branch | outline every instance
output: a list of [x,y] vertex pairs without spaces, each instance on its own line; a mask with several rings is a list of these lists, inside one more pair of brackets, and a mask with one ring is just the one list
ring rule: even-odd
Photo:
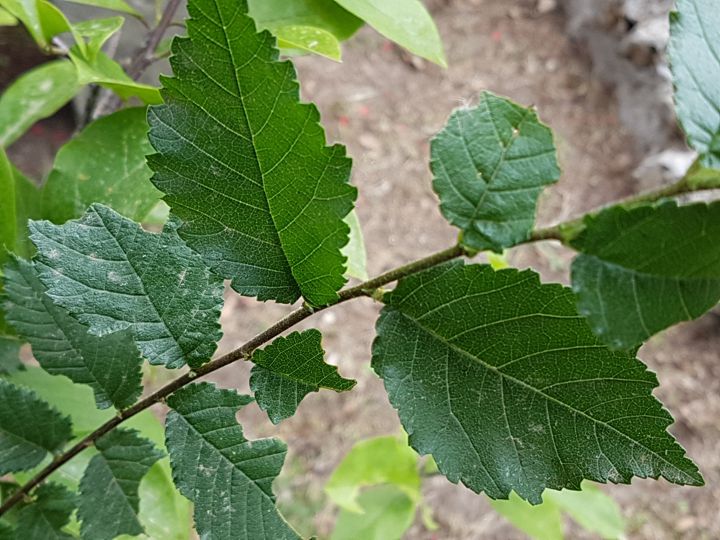
[[173,18],[180,5],[182,0],[169,0],[156,27],[148,36],[146,43],[138,52],[135,56],[128,69],[128,73],[131,78],[136,79],[141,76],[147,67],[152,64],[154,58],[156,49],[168,28],[173,22]]
[[314,314],[339,304],[362,296],[373,297],[382,286],[456,258],[467,254],[461,246],[457,245],[387,272],[353,287],[342,290],[334,303],[315,308],[305,305],[291,313],[235,350],[177,378],[129,408],[124,410],[89,434],[69,449],[61,454],[9,497],[0,507],[0,517],[24,498],[30,491],[41,483],[62,466],[91,445],[99,438],[132,417],[154,405],[163,401],[176,391],[202,377],[240,360],[249,360],[253,351]]

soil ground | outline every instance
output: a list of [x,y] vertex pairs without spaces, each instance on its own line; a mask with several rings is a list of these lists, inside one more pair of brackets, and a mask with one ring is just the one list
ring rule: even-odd
[[[431,6],[448,52],[448,70],[409,58],[367,28],[344,47],[344,63],[338,64],[319,58],[302,58],[297,61],[304,99],[318,102],[329,138],[346,144],[354,161],[353,181],[361,193],[357,205],[365,235],[371,275],[451,245],[456,234],[440,215],[427,164],[430,139],[454,108],[475,101],[479,92],[486,89],[534,106],[556,133],[564,177],[542,200],[539,219],[543,225],[562,220],[635,191],[629,172],[642,156],[635,155],[632,142],[619,125],[613,93],[594,81],[588,63],[565,35],[561,13],[536,14],[534,0],[445,0]],[[311,322],[322,330],[330,362],[338,365],[342,374],[359,380],[356,390],[346,394],[323,392],[306,397],[295,416],[275,428],[257,408],[249,407],[240,414],[249,436],[280,436],[290,447],[289,463],[278,484],[283,512],[304,531],[325,535],[332,529],[333,511],[323,500],[322,486],[347,451],[360,439],[402,431],[380,382],[369,369],[370,349],[378,307],[369,300],[358,300],[322,314]],[[698,321],[682,325],[659,336],[641,349],[639,355],[658,375],[662,387],[656,392],[677,419],[671,430],[704,472],[706,488],[678,488],[663,481],[635,480],[631,486],[608,486],[628,521],[630,539],[720,538],[720,361],[720,319],[711,314]],[[439,477],[426,480],[425,493],[440,529],[428,532],[417,520],[407,539],[511,539],[524,537],[493,512],[484,498]],[[229,293],[223,316],[225,334],[219,352],[232,349],[279,318],[288,308],[271,304],[266,305]],[[545,243],[513,249],[508,256],[514,266],[535,268],[547,280],[567,282],[570,254],[557,244]],[[247,390],[248,365],[228,366],[214,378],[223,385]],[[21,167],[32,168],[36,137],[12,149]],[[571,538],[585,538],[584,533],[572,527]]]

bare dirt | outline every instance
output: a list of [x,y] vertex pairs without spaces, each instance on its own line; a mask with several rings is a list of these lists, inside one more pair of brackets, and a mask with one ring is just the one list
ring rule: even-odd
[[[409,58],[372,31],[365,29],[344,48],[344,63],[338,64],[317,57],[297,60],[304,98],[318,103],[330,139],[346,144],[354,162],[353,183],[359,188],[358,212],[364,228],[371,275],[451,245],[457,233],[440,216],[427,164],[429,140],[454,108],[474,101],[483,89],[506,95],[523,104],[534,104],[556,133],[564,175],[542,200],[539,219],[543,225],[563,220],[635,191],[629,172],[640,159],[620,125],[613,94],[593,79],[588,63],[565,35],[561,13],[536,13],[534,0],[438,0],[431,5],[448,53],[448,70]],[[321,314],[310,323],[322,330],[330,362],[338,365],[342,374],[360,381],[352,393],[323,392],[306,397],[296,416],[275,428],[257,408],[249,407],[240,414],[249,436],[279,436],[290,445],[288,464],[278,485],[284,514],[305,533],[328,534],[332,527],[333,511],[322,498],[322,485],[353,443],[372,436],[402,432],[379,379],[368,369],[377,307],[369,300],[357,300]],[[720,320],[713,314],[665,333],[642,348],[638,356],[658,373],[662,388],[656,393],[678,420],[671,429],[706,476],[706,488],[674,487],[663,481],[635,480],[631,486],[609,486],[628,521],[630,539],[720,538],[720,366]],[[484,497],[440,478],[427,479],[424,492],[440,528],[430,533],[417,521],[407,539],[511,539],[524,537],[493,512]],[[288,307],[259,303],[230,293],[223,315],[225,334],[219,353],[232,349],[285,314]],[[558,245],[547,243],[517,248],[508,255],[514,266],[535,268],[547,280],[567,282],[570,254]],[[249,365],[228,366],[214,378],[223,385],[247,390]],[[12,149],[20,167],[31,170],[42,133]],[[587,537],[572,527],[571,538]]]

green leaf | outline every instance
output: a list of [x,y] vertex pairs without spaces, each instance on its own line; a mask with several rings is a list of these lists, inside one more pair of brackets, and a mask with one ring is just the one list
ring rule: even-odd
[[367,258],[363,232],[361,224],[355,210],[353,210],[346,216],[345,221],[350,228],[349,241],[342,250],[342,254],[347,258],[347,265],[346,276],[355,278],[364,281],[369,279],[367,268]]
[[141,437],[133,430],[115,429],[96,441],[95,445],[100,453],[91,459],[80,484],[80,494],[78,516],[82,523],[81,533],[83,537],[95,540],[111,540],[121,534],[138,535],[145,531],[138,518],[139,502],[138,490],[141,481],[150,468],[162,455],[150,441]]
[[267,412],[270,419],[275,424],[294,415],[299,404],[306,395],[324,388],[342,392],[352,389],[357,381],[342,378],[335,367],[324,362],[324,353],[321,343],[321,333],[314,329],[302,332],[295,332],[285,337],[279,337],[264,349],[255,351],[252,356],[252,362],[256,364],[251,371],[250,386],[261,409]]
[[717,240],[720,236],[720,203],[679,206],[672,201],[655,206],[650,205],[628,209],[617,205],[585,219],[585,228],[570,244],[581,253],[572,264],[573,289],[578,296],[579,312],[586,316],[593,330],[602,340],[616,348],[630,349],[657,332],[681,321],[695,319],[714,306],[720,299],[720,260]]
[[503,270],[496,272],[487,266],[456,263],[444,265],[402,280],[394,291],[384,296],[386,305],[377,324],[378,336],[373,347],[373,368],[384,380],[392,405],[397,409],[412,446],[422,455],[432,454],[441,472],[455,483],[460,481],[474,491],[487,493],[491,498],[507,498],[512,490],[532,503],[540,503],[543,489],[579,489],[582,479],[628,484],[632,477],[663,477],[676,484],[703,485],[703,479],[697,469],[666,430],[673,420],[651,393],[658,383],[655,375],[630,354],[606,349],[576,311],[573,292],[559,285],[542,285],[534,271]]
[[342,220],[351,210],[357,191],[347,183],[351,164],[342,146],[327,147],[316,107],[300,103],[295,71],[290,62],[278,62],[273,38],[267,33],[256,34],[244,0],[190,0],[189,38],[174,40],[171,62],[176,78],[163,79],[166,105],[149,109],[150,139],[158,153],[148,157],[155,185],[166,194],[165,200],[184,222],[179,233],[221,276],[232,280],[233,288],[242,294],[285,303],[295,302],[301,295],[312,305],[323,305],[336,300],[338,290],[344,283],[344,259],[340,250],[348,242],[348,227]]
[[278,41],[278,47],[282,49],[292,49],[317,54],[336,61],[341,61],[341,50],[340,43],[334,35],[327,31],[322,29],[309,26],[293,25],[277,27],[273,32]]
[[76,505],[77,496],[62,485],[51,483],[39,487],[35,493],[35,501],[19,510],[18,521],[15,533],[17,539],[38,540],[60,540],[73,539],[71,535],[62,530],[69,522]]
[[13,171],[15,180],[15,200],[17,237],[14,252],[15,254],[25,258],[30,258],[34,253],[34,247],[30,241],[29,236],[28,221],[31,219],[37,219],[41,217],[41,192],[34,183],[29,180],[17,169],[13,167]]
[[0,335],[0,374],[7,374],[12,373],[23,368],[23,364],[20,362],[19,355],[22,342],[16,337]]
[[[14,26],[18,24],[18,19],[5,9],[0,6],[0,26]],[[0,534],[0,538],[2,538],[2,534]]]
[[92,6],[130,14],[138,17],[142,16],[139,12],[123,0],[67,0],[67,1],[78,4]]
[[0,540],[16,540],[15,533],[12,527],[6,523],[0,522]]
[[604,539],[614,539],[625,538],[625,523],[617,503],[595,485],[588,482],[583,482],[582,491],[545,491],[546,501],[551,501],[577,522],[584,530],[595,533]]
[[508,500],[491,500],[490,504],[498,513],[514,526],[525,533],[533,540],[564,540],[562,515],[557,505],[550,500],[545,500],[542,504],[533,505],[522,499],[516,493],[511,493]]
[[195,524],[200,537],[210,540],[276,540],[300,538],[284,520],[277,511],[271,486],[282,467],[286,452],[285,444],[276,439],[247,440],[235,417],[237,410],[253,400],[229,390],[220,390],[207,382],[184,387],[168,398],[168,404],[172,409],[166,420],[167,447],[170,455],[175,483],[182,494],[195,503]]
[[359,499],[359,504],[362,509],[361,514],[344,510],[340,512],[330,540],[400,540],[413,523],[416,510],[416,503],[403,492],[392,485],[375,487],[364,492]]
[[80,88],[75,68],[72,63],[65,60],[58,60],[41,65],[26,72],[11,84],[0,97],[0,146],[6,147],[13,143],[30,128],[33,124],[42,119],[51,116],[73,98]]
[[249,12],[259,29],[274,29],[285,26],[292,25],[310,26],[328,31],[341,41],[348,39],[363,25],[363,21],[342,8],[333,0],[249,0]]
[[421,480],[418,469],[418,456],[405,441],[393,436],[385,436],[362,441],[355,445],[335,470],[325,487],[325,491],[332,502],[349,512],[360,513],[364,512],[363,505],[358,500],[361,488],[383,484],[389,484],[400,490],[407,497],[416,504],[420,501]]
[[58,411],[40,399],[31,391],[15,386],[0,378],[0,403],[13,405],[0,408],[0,475],[31,468],[41,462],[48,452],[57,452],[71,436],[71,424],[69,419],[60,415]]
[[17,235],[17,224],[15,194],[15,178],[12,166],[8,159],[4,150],[0,146],[0,192],[4,195],[0,200],[0,265],[7,259],[7,252],[14,251]]
[[147,166],[145,156],[153,150],[147,139],[146,108],[127,108],[101,118],[87,126],[78,136],[61,148],[55,159],[54,167],[43,190],[43,217],[55,223],[61,223],[81,216],[90,204],[97,202],[104,204],[135,221],[142,221],[157,203],[161,195],[150,182],[151,172]]
[[36,269],[32,264],[15,258],[6,267],[5,289],[9,301],[6,306],[6,317],[21,337],[31,344],[34,356],[47,372],[54,375],[63,375],[75,382],[89,385],[94,391],[96,404],[100,409],[114,405],[118,410],[132,405],[140,394],[142,389],[141,359],[130,328],[100,337],[90,334],[87,329],[48,297],[44,286],[38,278]]
[[221,335],[219,317],[223,299],[223,282],[211,273],[196,254],[184,244],[177,234],[177,222],[169,222],[161,234],[145,232],[140,226],[102,205],[93,204],[81,219],[58,226],[46,221],[31,221],[31,238],[38,249],[37,263],[40,277],[54,302],[66,309],[95,335],[102,336],[132,327],[139,348],[151,364],[164,364],[169,368],[176,368],[186,364],[196,367],[209,360]]
[[77,49],[72,48],[69,55],[76,67],[78,80],[82,84],[98,84],[113,91],[123,100],[127,100],[133,97],[137,97],[145,103],[150,104],[163,103],[158,88],[137,82],[127,75],[121,66],[101,51],[97,52],[95,60],[91,61],[84,57]]
[[539,119],[532,108],[527,109],[485,91],[476,107],[456,110],[451,116],[446,126],[431,142],[431,166],[434,176],[433,186],[441,201],[441,211],[449,222],[461,229],[463,244],[475,250],[492,250],[498,252],[528,239],[534,224],[538,197],[545,187],[556,182],[560,175],[552,133]]
[[675,12],[671,14],[671,36],[669,48],[669,55],[675,88],[676,111],[691,146],[701,154],[701,164],[707,167],[720,169],[720,78],[720,11],[713,0],[677,0]]
[[369,24],[381,34],[417,55],[427,59],[443,67],[447,67],[443,45],[434,21],[420,0],[334,0],[341,6]]
[[73,25],[76,34],[82,38],[86,38],[85,56],[90,62],[94,62],[98,53],[106,41],[123,26],[124,18],[119,16],[109,18],[85,20]]
[[[45,0],[2,0],[2,6],[15,17],[23,23],[32,37],[41,48],[48,49],[53,37],[64,32],[73,32],[73,28],[62,12],[51,3]],[[84,48],[84,43],[79,44]]]

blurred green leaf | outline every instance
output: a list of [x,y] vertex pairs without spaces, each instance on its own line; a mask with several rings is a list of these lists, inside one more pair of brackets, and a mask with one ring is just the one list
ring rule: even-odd
[[292,49],[317,54],[336,61],[341,61],[341,49],[340,44],[336,37],[328,31],[318,28],[308,26],[294,25],[289,25],[275,28],[273,32],[276,36],[278,40],[278,46],[282,49]]
[[124,18],[119,16],[101,19],[93,19],[80,22],[73,25],[77,35],[87,40],[86,45],[85,55],[89,62],[94,62],[98,53],[106,41],[116,32],[121,28],[124,22]]
[[7,260],[7,253],[13,251],[15,247],[17,235],[17,225],[15,195],[15,178],[11,164],[4,150],[0,146],[0,193],[3,195],[0,198],[0,266]]
[[297,25],[313,27],[328,31],[341,41],[349,38],[363,25],[363,21],[345,10],[332,0],[249,0],[249,12],[259,29],[274,29],[290,25]]
[[544,493],[546,500],[554,502],[562,511],[568,515],[584,529],[590,532],[595,533],[604,539],[616,539],[624,537],[626,525],[619,507],[615,501],[595,484],[585,481],[582,485],[582,491],[572,491],[568,490],[558,491],[549,490]]
[[16,227],[17,235],[15,249],[15,254],[24,258],[30,258],[35,251],[34,246],[29,239],[28,221],[31,219],[39,219],[41,216],[41,192],[36,185],[24,176],[18,169],[13,167],[13,171],[15,182],[15,191]]
[[535,540],[560,540],[564,539],[562,516],[558,507],[554,502],[548,500],[538,505],[533,505],[520,498],[514,491],[508,500],[489,500],[491,506],[514,526],[524,532],[531,538]]
[[18,24],[18,19],[5,9],[0,7],[0,26],[14,26]]
[[349,240],[347,244],[342,248],[342,253],[347,259],[345,276],[352,277],[364,281],[369,279],[367,268],[367,259],[363,233],[361,224],[358,217],[356,210],[352,210],[346,217],[344,221],[350,227]]
[[23,366],[19,359],[19,354],[22,343],[18,338],[12,336],[0,335],[0,374],[7,374],[12,373],[23,368]]
[[413,523],[416,510],[416,502],[409,497],[405,492],[392,485],[376,486],[367,490],[359,497],[358,502],[361,513],[353,512],[343,509],[339,514],[330,540],[399,540]]
[[11,14],[23,23],[33,38],[42,49],[48,49],[53,37],[64,32],[73,32],[72,26],[61,11],[51,3],[45,0],[0,0],[0,5]]
[[127,13],[139,17],[142,15],[139,12],[123,0],[65,0],[73,3],[91,6]]

